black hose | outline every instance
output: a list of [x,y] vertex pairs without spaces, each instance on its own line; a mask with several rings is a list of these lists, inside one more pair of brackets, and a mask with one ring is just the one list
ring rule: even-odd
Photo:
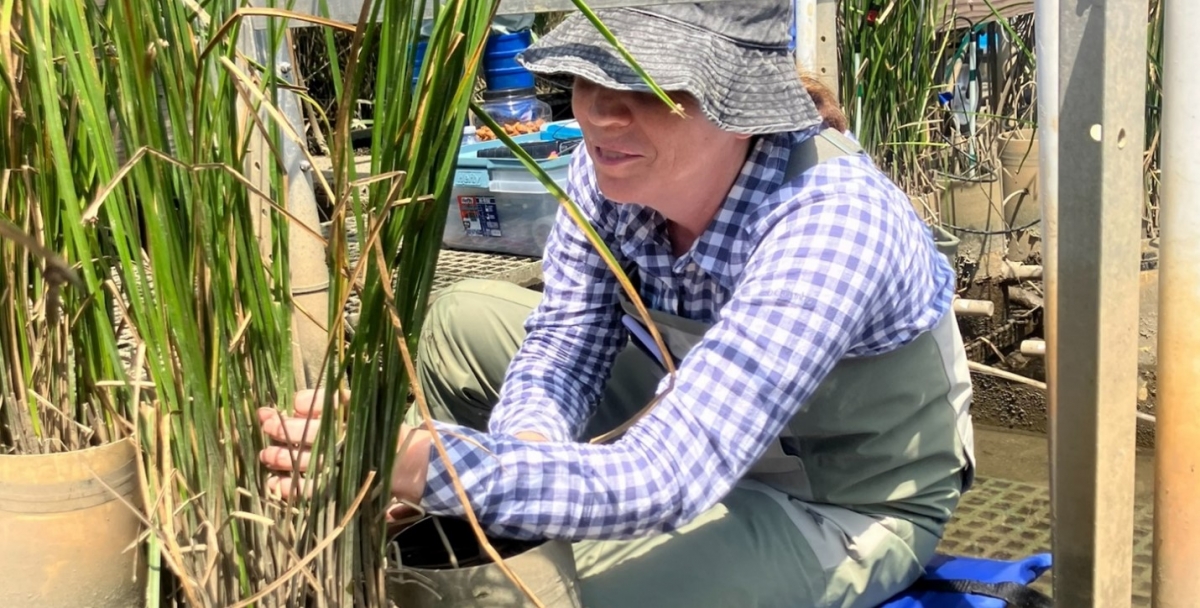
[[949,224],[943,224],[943,226],[951,230],[964,233],[987,236],[996,236],[1007,235],[1026,230],[1040,223],[1040,218],[1021,226],[1001,231],[986,231],[956,226]]

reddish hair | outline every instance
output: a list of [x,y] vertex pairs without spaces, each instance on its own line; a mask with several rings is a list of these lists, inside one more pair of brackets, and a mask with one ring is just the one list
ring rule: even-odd
[[848,131],[849,125],[847,117],[837,101],[837,97],[832,90],[814,76],[805,72],[801,72],[800,77],[802,83],[824,120],[824,126],[843,132]]

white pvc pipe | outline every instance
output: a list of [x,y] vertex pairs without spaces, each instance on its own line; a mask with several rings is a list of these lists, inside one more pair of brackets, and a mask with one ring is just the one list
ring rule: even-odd
[[1046,345],[1044,340],[1036,339],[1026,339],[1028,340],[1023,340],[1020,346],[1020,352],[1024,355],[1029,356],[1044,357]]
[[955,297],[952,304],[955,314],[962,317],[989,317],[994,315],[994,303],[989,300],[976,300],[960,298]]

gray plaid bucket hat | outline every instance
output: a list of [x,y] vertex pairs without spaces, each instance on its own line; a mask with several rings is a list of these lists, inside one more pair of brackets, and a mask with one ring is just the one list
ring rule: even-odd
[[[598,10],[597,15],[653,79],[666,91],[684,91],[695,97],[707,118],[723,130],[750,135],[801,130],[822,124],[822,118],[800,80],[790,49],[791,0],[739,0],[715,2],[670,4],[651,7]],[[615,90],[646,91],[650,90],[622,57],[582,14],[576,13],[524,52],[518,59],[529,71],[544,75],[574,75]]]

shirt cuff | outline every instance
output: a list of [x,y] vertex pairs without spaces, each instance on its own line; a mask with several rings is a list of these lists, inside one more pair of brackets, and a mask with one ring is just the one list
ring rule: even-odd
[[490,446],[492,442],[487,434],[465,427],[434,421],[435,429],[446,451],[448,459],[444,461],[438,454],[436,445],[431,441],[426,486],[421,502],[422,506],[432,514],[465,517],[466,512],[455,488],[449,465],[452,465],[475,513],[484,512],[491,482],[495,480],[499,462]]

